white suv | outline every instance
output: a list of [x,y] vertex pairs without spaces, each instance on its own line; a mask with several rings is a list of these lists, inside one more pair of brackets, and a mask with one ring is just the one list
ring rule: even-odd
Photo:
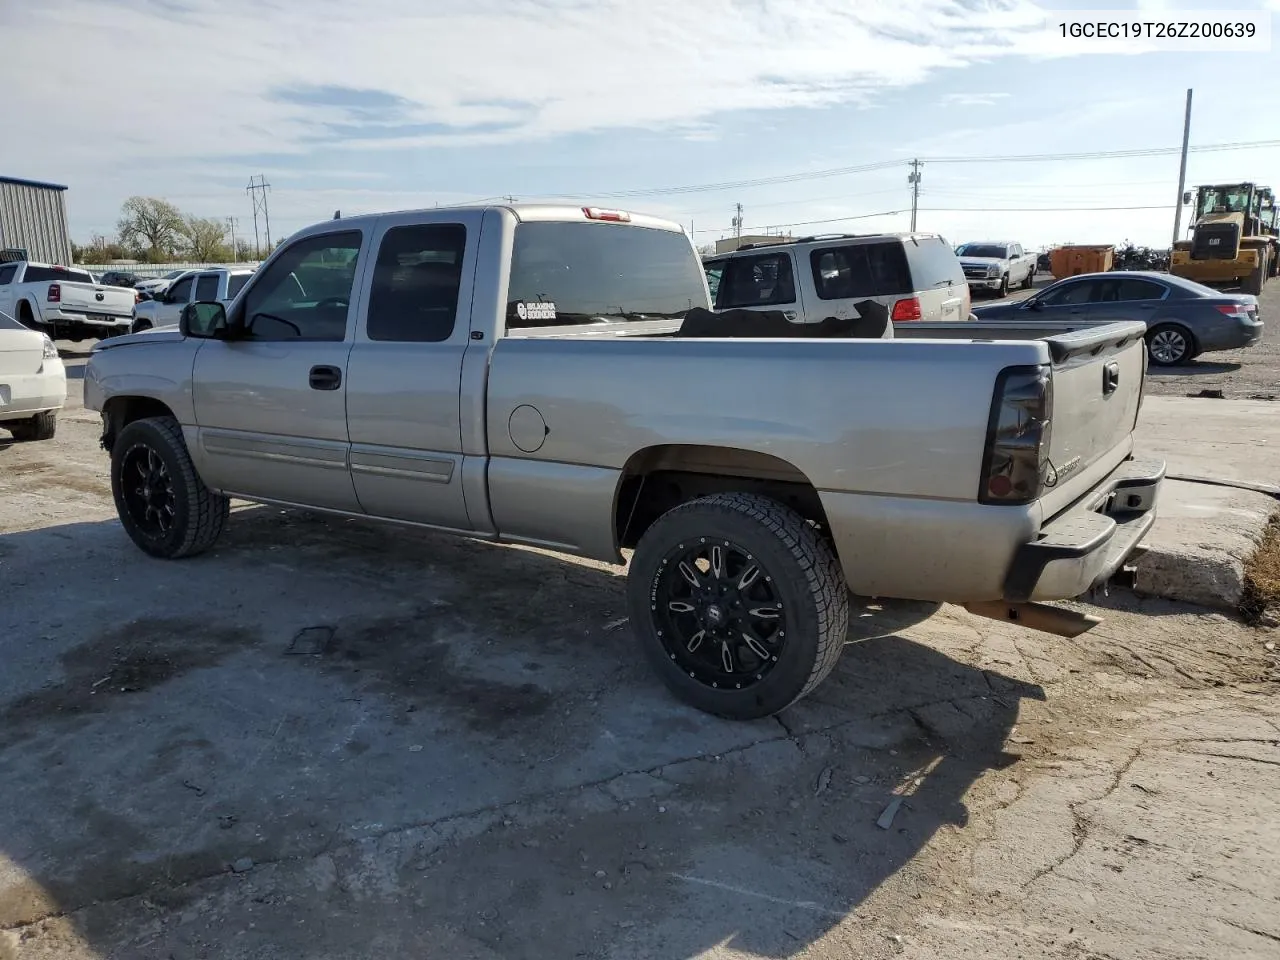
[[734,251],[703,260],[715,310],[743,309],[780,311],[795,323],[816,323],[828,318],[851,319],[858,316],[855,303],[871,299],[886,307],[892,321],[965,321],[970,319],[970,292],[961,264],[949,243],[939,235],[915,234],[832,235],[747,245]]

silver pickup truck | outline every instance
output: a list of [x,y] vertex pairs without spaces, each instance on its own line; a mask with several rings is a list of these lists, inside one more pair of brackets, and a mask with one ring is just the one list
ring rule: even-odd
[[832,670],[847,636],[851,595],[959,602],[980,613],[1071,636],[1095,620],[1038,601],[1077,597],[1110,578],[1136,549],[1151,524],[1164,465],[1130,457],[1145,368],[1142,323],[1060,326],[912,323],[908,339],[822,338],[821,324],[797,325],[794,337],[762,339],[717,327],[699,257],[678,224],[626,212],[567,206],[488,206],[330,220],[298,233],[261,267],[235,302],[188,305],[178,327],[104,341],[95,348],[85,373],[85,406],[101,412],[118,514],[128,535],[148,554],[174,559],[207,551],[223,530],[231,497],[403,523],[621,563],[630,548],[629,615],[640,644],[669,688],[699,708],[736,719],[769,716],[811,691]]

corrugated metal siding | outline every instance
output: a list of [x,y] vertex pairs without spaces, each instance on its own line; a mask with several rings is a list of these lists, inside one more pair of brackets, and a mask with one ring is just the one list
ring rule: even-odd
[[38,262],[69,264],[72,257],[64,191],[0,180],[0,248],[26,248],[31,259]]

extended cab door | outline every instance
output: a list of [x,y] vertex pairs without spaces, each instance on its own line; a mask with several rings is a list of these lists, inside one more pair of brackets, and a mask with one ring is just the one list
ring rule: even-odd
[[195,275],[187,275],[176,280],[166,291],[162,299],[156,304],[154,326],[173,326],[178,323],[183,309],[193,300],[194,287],[196,279]]
[[204,341],[195,358],[192,386],[197,433],[194,455],[202,478],[213,488],[246,497],[354,512],[360,511],[348,466],[349,444],[346,419],[348,357],[353,337],[357,278],[364,265],[361,230],[340,229],[295,239],[269,262],[234,306],[228,319],[233,328],[243,324],[244,338]]
[[[483,495],[471,507],[477,522],[469,516],[463,481],[469,466],[484,470],[484,456],[464,457],[461,425],[464,415],[460,394],[463,358],[469,344],[471,300],[482,213],[388,215],[377,220],[370,249],[373,266],[364,279],[364,312],[350,357],[346,413],[351,443],[350,463],[355,490],[362,508],[370,515],[463,530],[489,525]],[[465,413],[483,420],[482,396],[479,408]],[[488,343],[476,343],[476,349],[488,350]]]

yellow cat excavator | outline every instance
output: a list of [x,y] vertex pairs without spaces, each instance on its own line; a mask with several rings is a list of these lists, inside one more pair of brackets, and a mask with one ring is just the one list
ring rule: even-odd
[[1206,284],[1240,284],[1247,293],[1259,294],[1280,257],[1277,237],[1267,231],[1263,217],[1263,196],[1272,196],[1271,188],[1245,182],[1201,186],[1183,195],[1183,203],[1195,202],[1191,240],[1175,242],[1171,252],[1170,273]]

